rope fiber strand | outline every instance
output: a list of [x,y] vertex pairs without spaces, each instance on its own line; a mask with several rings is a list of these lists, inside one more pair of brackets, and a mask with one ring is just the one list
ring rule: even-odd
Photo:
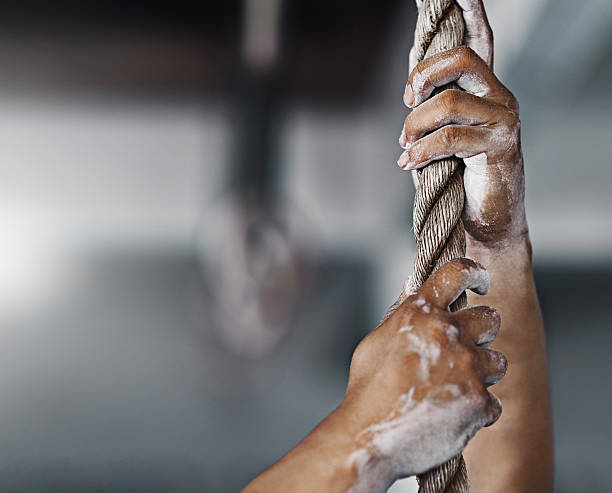
[[[419,183],[415,196],[413,219],[417,248],[413,279],[414,288],[418,288],[430,275],[448,260],[465,255],[465,232],[461,218],[464,204],[463,171],[463,162],[455,157],[434,162],[418,171]],[[464,24],[462,12],[454,0],[415,0],[419,11],[416,25],[414,45],[416,57],[420,61],[432,55],[462,45],[464,36]],[[418,476],[419,493],[467,493],[469,489],[467,471],[463,456],[459,454],[446,463]],[[450,308],[456,310],[466,305],[466,294],[463,294]],[[450,88],[457,88],[457,85],[448,85],[437,90],[437,92]]]

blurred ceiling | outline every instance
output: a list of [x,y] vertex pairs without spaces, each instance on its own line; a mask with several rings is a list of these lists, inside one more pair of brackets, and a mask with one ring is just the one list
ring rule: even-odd
[[[31,1],[0,4],[0,62],[6,68],[0,77],[0,84],[49,91],[94,91],[123,92],[140,96],[150,92],[188,95],[198,93],[210,97],[230,90],[239,82],[243,69],[240,47],[244,11],[242,1],[231,0],[210,2],[183,1],[179,2],[49,2]],[[280,74],[287,96],[343,99],[359,95],[380,51],[382,42],[391,20],[397,13],[401,1],[338,0],[334,1],[291,0],[283,3],[280,49]]]

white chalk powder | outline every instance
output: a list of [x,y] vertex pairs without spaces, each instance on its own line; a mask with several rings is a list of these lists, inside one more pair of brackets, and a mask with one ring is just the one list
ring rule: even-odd
[[[349,492],[358,493],[386,491],[388,485],[376,486],[376,480],[388,479],[389,474],[417,474],[443,462],[458,453],[475,433],[481,423],[467,423],[461,412],[453,411],[472,407],[472,396],[462,396],[458,385],[448,384],[442,389],[451,393],[454,399],[447,403],[428,398],[418,403],[413,400],[414,389],[400,397],[400,410],[381,422],[368,427],[357,438],[366,435],[369,439],[367,445],[350,455],[348,460],[349,466],[357,466],[358,478],[354,485],[350,488]],[[373,456],[387,458],[388,462],[385,468],[374,471],[372,467]],[[431,426],[436,423],[444,423],[444,432],[437,426]]]
[[422,338],[414,334],[408,334],[407,337],[410,343],[408,350],[419,354],[420,358],[419,368],[420,374],[420,378],[425,381],[429,376],[429,370],[431,365],[436,364],[440,356],[441,350],[439,345],[436,341],[427,342]]

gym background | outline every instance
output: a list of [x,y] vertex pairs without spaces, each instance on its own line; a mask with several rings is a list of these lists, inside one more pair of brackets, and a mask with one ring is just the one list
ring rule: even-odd
[[[0,490],[7,492],[117,493],[234,492],[283,454],[335,407],[343,396],[350,356],[357,342],[378,323],[411,271],[415,243],[411,232],[412,180],[394,164],[401,151],[397,141],[407,109],[401,104],[416,13],[411,0],[245,0],[161,2],[23,2],[0,2],[0,449]],[[527,180],[527,210],[533,244],[535,271],[546,324],[552,383],[558,492],[605,491],[609,484],[612,344],[609,302],[612,291],[611,164],[612,2],[605,0],[485,0],[496,41],[495,71],[520,101]],[[394,485],[394,491],[413,491],[413,481]]]

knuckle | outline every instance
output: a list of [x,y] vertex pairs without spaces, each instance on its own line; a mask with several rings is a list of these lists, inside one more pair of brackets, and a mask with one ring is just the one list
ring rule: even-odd
[[514,113],[518,116],[520,110],[519,103],[513,93],[504,86],[505,98],[504,104],[510,111]]
[[521,123],[520,118],[518,112],[514,111],[511,109],[506,112],[505,121],[507,127],[512,130],[516,130],[520,129]]
[[466,266],[464,259],[460,258],[456,258],[445,263],[439,270],[439,274],[442,285],[448,287],[453,287],[458,284],[461,280],[464,271]]
[[400,138],[400,145],[402,144],[402,140],[405,136],[405,138],[409,138],[410,134],[410,130],[409,115],[405,120],[403,124],[403,134]]
[[520,112],[520,106],[518,100],[512,94],[509,105],[512,110],[518,115]]
[[458,269],[462,269],[466,268],[475,267],[476,263],[472,260],[466,257],[458,257],[448,262],[448,264],[453,266],[457,268]]
[[457,54],[462,65],[468,65],[472,64],[474,60],[477,56],[475,52],[470,47],[466,46],[461,46],[457,48]]
[[484,426],[489,426],[496,422],[500,417],[502,413],[503,409],[502,403],[498,396],[494,394],[487,392],[488,400],[485,415],[485,422]]
[[472,399],[474,408],[476,412],[482,413],[486,411],[489,405],[489,393],[483,385],[478,384],[473,394]]
[[449,126],[443,128],[441,135],[441,139],[444,145],[448,147],[452,147],[456,143],[459,138],[459,131],[457,127],[453,126]]
[[487,310],[490,317],[493,325],[498,328],[501,324],[501,315],[499,311],[493,307],[487,306],[486,309]]
[[417,145],[419,144],[413,144],[406,152],[408,153],[408,157],[411,162],[418,162],[421,160],[422,156],[422,149]]
[[423,85],[423,81],[426,79],[427,67],[426,63],[421,62],[414,68],[409,78],[409,83],[415,93],[419,91],[421,86]]
[[423,77],[426,72],[427,67],[427,63],[423,61],[416,66],[413,72],[413,75],[418,78],[419,77]]
[[446,113],[455,113],[457,110],[459,102],[461,95],[461,91],[451,89],[447,89],[440,94],[441,102],[443,106]]
[[474,321],[477,321],[477,319],[481,319],[483,321],[489,326],[496,329],[501,325],[501,316],[498,310],[490,306],[481,305],[481,306],[474,307]]
[[404,133],[408,141],[414,140],[415,134],[415,129],[412,124],[412,112],[411,114],[407,116],[404,122]]
[[506,357],[500,352],[492,349],[486,349],[489,353],[489,357],[493,364],[493,365],[502,377],[506,374],[508,366],[508,361]]
[[480,327],[479,319],[485,322],[487,329],[479,334],[475,341],[476,344],[480,346],[486,347],[493,342],[497,335],[501,324],[501,317],[498,311],[490,307],[482,307],[474,314],[475,318],[471,322],[475,324],[475,330]]
[[442,268],[446,269],[459,275],[462,275],[466,269],[478,268],[478,264],[472,260],[464,257],[458,257],[447,262]]
[[508,114],[502,124],[503,139],[500,140],[501,147],[499,151],[501,156],[510,154],[520,152],[520,131],[521,123],[518,114],[508,111]]
[[489,311],[489,314],[491,322],[491,327],[490,331],[493,338],[495,338],[501,326],[501,315],[497,309],[491,307],[487,307]]

